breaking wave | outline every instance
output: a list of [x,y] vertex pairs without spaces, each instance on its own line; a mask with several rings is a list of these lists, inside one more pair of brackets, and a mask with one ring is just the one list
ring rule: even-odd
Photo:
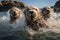
[[[23,20],[24,22],[24,17],[22,16],[23,21],[21,22],[18,20],[17,24],[12,24],[12,26],[9,22],[9,18],[10,20],[9,16],[9,12],[0,12],[0,39],[3,40],[30,40],[28,39],[35,40],[50,40],[48,39],[53,40],[59,40],[60,38],[60,13],[56,13],[52,12],[51,15],[51,16],[47,21],[49,24],[49,28],[39,28],[41,29],[37,32],[25,27],[21,27],[22,23],[24,24]],[[27,30],[24,29],[29,29]],[[20,26],[20,24],[21,24],[21,25]],[[23,26],[24,26],[24,25],[23,24]],[[20,30],[21,29],[23,30]]]

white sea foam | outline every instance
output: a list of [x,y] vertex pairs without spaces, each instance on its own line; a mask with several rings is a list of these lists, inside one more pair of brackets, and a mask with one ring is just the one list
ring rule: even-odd
[[[12,24],[9,23],[10,18],[9,15],[9,11],[5,13],[7,14],[0,17],[0,23],[1,27],[0,25],[1,30],[0,28],[0,34],[2,30],[4,33],[5,31],[9,32],[7,31],[11,31],[14,30],[12,31],[24,30],[24,32],[27,26],[24,25],[26,25],[25,22],[25,17],[23,13],[21,15],[19,19],[17,19],[17,22]],[[47,21],[49,25],[49,28],[40,28],[40,30],[38,32],[34,31],[33,30],[28,28],[28,32],[32,35],[45,33],[47,34],[45,35],[49,36],[51,36],[46,33],[53,32],[56,33],[60,33],[60,13],[56,13],[52,12],[51,15],[51,16]],[[12,33],[7,34],[10,35]],[[2,11],[1,13],[3,13]],[[11,28],[13,29],[10,29]],[[7,30],[6,31],[6,29],[7,29]],[[6,35],[6,34],[5,33],[5,35]]]

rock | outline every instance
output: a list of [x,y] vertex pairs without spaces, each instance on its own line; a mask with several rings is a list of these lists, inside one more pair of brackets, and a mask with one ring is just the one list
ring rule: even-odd
[[29,7],[27,5],[21,2],[15,1],[13,2],[17,5],[15,6],[19,6],[20,8],[24,8]]
[[56,12],[60,12],[60,1],[57,1],[54,6],[54,11]]
[[60,8],[60,1],[57,1],[54,6],[55,7],[56,7]]
[[15,1],[1,1],[0,6],[0,12],[8,11],[10,9],[14,6],[19,8],[23,9],[29,6],[27,6],[27,5],[21,2]]

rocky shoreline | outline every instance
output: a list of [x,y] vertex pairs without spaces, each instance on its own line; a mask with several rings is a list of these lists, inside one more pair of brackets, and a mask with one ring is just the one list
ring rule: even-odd
[[14,6],[22,9],[28,7],[26,4],[18,1],[1,1],[0,4],[0,12],[4,12],[7,11],[13,7],[14,7]]

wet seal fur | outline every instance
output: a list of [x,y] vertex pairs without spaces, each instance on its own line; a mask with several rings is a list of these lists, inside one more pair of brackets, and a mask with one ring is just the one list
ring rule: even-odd
[[20,16],[21,9],[20,11],[20,9],[16,7],[12,7],[12,10],[11,8],[9,12],[10,16],[10,23],[16,22],[16,21]]
[[30,29],[31,28],[36,31],[38,31],[40,27],[44,27],[48,28],[49,27],[47,22],[44,20],[41,10],[40,10],[36,7],[31,7],[33,6],[30,7],[25,9],[24,12],[26,19],[27,27],[28,25]]

